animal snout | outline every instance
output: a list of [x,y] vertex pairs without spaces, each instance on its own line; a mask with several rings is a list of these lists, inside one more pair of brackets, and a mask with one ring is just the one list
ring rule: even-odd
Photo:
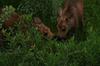
[[62,31],[66,31],[66,28],[63,28]]
[[44,36],[47,36],[48,35],[47,31],[45,34],[44,32]]
[[61,29],[62,32],[66,31],[66,26],[62,26]]

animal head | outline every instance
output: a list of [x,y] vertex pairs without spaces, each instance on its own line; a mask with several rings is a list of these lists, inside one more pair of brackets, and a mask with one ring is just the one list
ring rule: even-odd
[[[82,15],[83,15],[83,4],[82,4],[83,3],[83,0],[72,0],[72,1],[71,0],[65,0],[65,2],[64,2],[64,7],[63,8],[60,8],[59,13],[58,13],[58,18],[57,18],[57,29],[58,29],[58,35],[59,37],[64,38],[68,36],[68,32],[70,32],[71,29],[73,29],[76,30],[81,23],[80,22],[82,22],[81,20],[82,20]],[[80,22],[79,21],[80,21]],[[82,24],[83,24],[83,23]],[[67,36],[66,36],[67,35]]]
[[65,37],[70,27],[69,23],[69,19],[70,15],[69,12],[66,11],[68,10],[60,8],[59,12],[58,13],[57,23],[58,35],[60,37]]
[[41,33],[43,37],[53,38],[51,37],[53,37],[53,33],[51,32],[50,28],[43,24],[40,18],[36,17],[34,19],[33,25],[36,29],[37,30]]

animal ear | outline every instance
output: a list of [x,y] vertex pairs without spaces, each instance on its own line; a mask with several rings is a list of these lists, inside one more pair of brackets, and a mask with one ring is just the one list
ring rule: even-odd
[[60,7],[58,12],[59,16],[62,16],[63,14],[63,9],[61,8]]
[[42,23],[41,19],[38,17],[34,17],[34,23],[38,24]]

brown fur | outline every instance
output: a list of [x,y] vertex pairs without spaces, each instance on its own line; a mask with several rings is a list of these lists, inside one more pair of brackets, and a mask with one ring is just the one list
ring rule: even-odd
[[33,25],[42,35],[44,37],[52,38],[54,34],[51,32],[50,28],[43,24],[41,20],[39,19],[41,18],[35,17],[34,20]]
[[82,25],[83,23],[82,24],[83,16],[83,3],[82,5],[83,1],[81,0],[65,0],[64,2],[64,6],[61,8],[60,9],[58,14],[59,14],[57,19],[58,25],[57,23],[58,35],[59,37],[64,38],[68,36],[69,35],[67,35],[70,30],[72,30],[76,31],[80,24]]
[[3,28],[8,28],[13,26],[16,21],[18,21],[18,20],[20,16],[15,12],[10,16],[12,17],[10,17],[6,20],[5,21],[3,26],[5,27]]

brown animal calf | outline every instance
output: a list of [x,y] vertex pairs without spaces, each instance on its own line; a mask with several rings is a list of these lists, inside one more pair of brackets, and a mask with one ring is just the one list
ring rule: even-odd
[[6,20],[5,21],[3,25],[4,28],[8,28],[13,26],[16,21],[19,21],[17,20],[21,17],[15,12],[10,16],[12,17],[10,17]]
[[[13,13],[12,13],[10,17],[6,20],[4,21],[3,28],[7,29],[11,27],[13,27],[16,22],[20,22],[20,20],[23,20],[24,21],[21,14],[20,16],[19,14],[15,12]],[[19,24],[21,24],[20,28],[21,26],[21,31],[24,32],[27,30],[27,26],[26,28],[27,25],[26,24],[22,24],[22,22]]]
[[58,22],[57,26],[59,39],[60,38],[68,38],[69,35],[73,35],[73,33],[77,30],[80,25],[82,26],[84,24],[82,23],[83,17],[83,3],[82,5],[83,1],[81,0],[65,0],[64,7],[62,8],[60,8],[58,15],[57,22]]
[[43,37],[52,38],[54,34],[51,32],[50,28],[43,24],[41,20],[39,19],[41,18],[35,17],[33,22],[33,26],[39,31],[41,32],[39,33],[41,33]]

